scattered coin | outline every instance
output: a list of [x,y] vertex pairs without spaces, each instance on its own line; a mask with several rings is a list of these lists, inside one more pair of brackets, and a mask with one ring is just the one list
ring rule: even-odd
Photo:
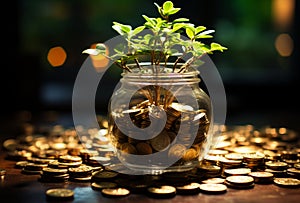
[[94,173],[93,172],[92,179],[92,180],[96,182],[100,182],[104,181],[104,182],[115,179],[118,175],[118,173],[114,171],[110,171],[104,170],[102,171],[98,171]]
[[189,195],[198,194],[200,191],[200,184],[195,182],[185,185],[179,186],[176,187],[177,194],[184,195]]
[[0,176],[4,176],[6,174],[6,170],[2,168],[0,168]]
[[61,199],[62,200],[72,199],[74,198],[74,194],[73,190],[69,189],[61,188],[55,188],[51,189],[48,189],[46,192],[46,194],[47,198],[59,200]]
[[225,193],[227,190],[227,186],[223,184],[215,183],[203,183],[205,184],[200,184],[199,188],[202,193],[214,194],[218,194]]
[[92,188],[96,190],[101,190],[107,188],[116,188],[117,186],[117,184],[113,182],[92,182],[91,185]]
[[202,183],[207,183],[220,184],[224,183],[225,179],[223,178],[209,178],[207,179],[202,181]]
[[254,178],[250,176],[240,175],[236,176],[228,176],[225,180],[233,184],[244,185],[252,184],[254,182]]
[[249,168],[234,168],[232,169],[225,169],[224,172],[225,176],[238,175],[248,175],[251,171],[251,169]]
[[164,185],[160,186],[150,187],[146,190],[148,191],[148,195],[151,197],[156,198],[171,198],[176,196],[176,188],[172,186]]
[[275,178],[274,181],[275,184],[279,186],[285,187],[289,187],[296,188],[300,187],[300,180],[299,180],[295,178]]
[[130,191],[128,189],[124,188],[105,188],[101,190],[102,195],[105,197],[117,198],[118,197],[124,197],[130,194]]

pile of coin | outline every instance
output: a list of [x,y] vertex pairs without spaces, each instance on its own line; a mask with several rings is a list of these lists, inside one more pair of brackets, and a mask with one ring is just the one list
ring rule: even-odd
[[[300,150],[299,139],[295,140],[295,136],[288,135],[289,129],[278,129],[270,131],[269,127],[258,130],[251,126],[244,126],[232,127],[225,126],[218,138],[218,142],[213,145],[204,158],[197,163],[196,167],[188,171],[180,172],[167,172],[156,175],[130,175],[131,173],[126,173],[127,168],[120,163],[112,165],[109,161],[116,158],[106,138],[107,134],[94,133],[94,129],[89,130],[86,136],[80,140],[68,129],[68,136],[63,132],[59,135],[54,136],[50,133],[44,136],[34,135],[9,140],[3,143],[3,147],[7,150],[7,158],[16,162],[15,166],[22,173],[30,175],[39,175],[38,181],[61,183],[77,181],[90,183],[95,192],[100,192],[105,197],[123,197],[133,194],[146,195],[153,198],[172,198],[178,195],[194,195],[199,193],[212,194],[223,194],[229,190],[252,189],[257,184],[273,184],[280,187],[295,188],[300,188]],[[65,194],[69,197],[73,197],[73,193],[69,191],[49,191],[47,196],[57,196]],[[174,152],[182,156],[182,150],[179,145]],[[140,145],[147,151],[146,145]]]
[[[206,109],[193,110],[193,107],[174,102],[164,109],[162,106],[154,106],[147,100],[141,102],[127,110],[120,108],[111,113],[112,120],[116,121],[116,123],[111,123],[111,129],[109,133],[110,137],[115,148],[121,151],[121,157],[124,153],[124,159],[131,164],[135,165],[135,160],[130,160],[126,154],[141,155],[146,155],[153,154],[157,152],[165,152],[160,154],[166,158],[176,158],[180,159],[173,165],[187,165],[191,162],[197,161],[202,152],[202,147],[206,140],[210,122],[208,113]],[[149,139],[134,139],[132,135],[134,133],[128,124],[129,122],[142,129],[148,127],[152,121],[154,126],[156,122],[161,122],[161,117],[160,110],[166,112],[167,118],[166,123],[163,130],[156,136],[148,135]],[[161,163],[157,163],[158,166]],[[171,144],[176,142],[176,144]]]

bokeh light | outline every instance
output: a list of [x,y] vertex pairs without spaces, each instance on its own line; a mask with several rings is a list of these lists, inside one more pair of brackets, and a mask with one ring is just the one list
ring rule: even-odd
[[62,47],[58,46],[56,47],[54,47],[50,49],[47,55],[47,59],[48,61],[51,65],[51,66],[56,67],[61,66],[65,63],[67,56],[66,52],[65,51]]

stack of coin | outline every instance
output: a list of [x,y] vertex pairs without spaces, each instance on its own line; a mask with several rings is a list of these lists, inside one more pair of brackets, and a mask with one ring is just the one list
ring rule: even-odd
[[224,174],[227,178],[227,176],[240,175],[248,175],[251,171],[251,169],[249,168],[233,168],[231,169],[226,169],[224,170]]
[[265,167],[266,167],[265,171],[268,172],[269,172],[273,173],[275,177],[286,177],[287,173],[286,169],[288,168],[288,164],[282,161],[269,161],[265,163]]
[[243,162],[240,160],[238,160],[228,159],[224,157],[220,157],[219,162],[218,160],[217,165],[221,167],[221,175],[222,177],[226,177],[225,170],[227,169],[231,169],[238,168],[242,167]]
[[224,182],[228,187],[236,189],[248,189],[253,188],[255,183],[254,182],[254,178],[252,176],[246,175],[232,175],[234,176],[230,176],[226,177],[225,181]]
[[22,173],[27,174],[40,174],[43,169],[44,168],[45,168],[49,165],[47,164],[39,164],[33,163],[29,163],[25,165],[22,169]]
[[292,167],[287,169],[287,174],[288,176],[293,178],[300,179],[300,169],[299,169]]
[[48,167],[44,167],[46,168],[43,168],[40,174],[40,176],[39,181],[44,182],[64,182],[68,181],[69,177],[68,170],[66,169],[56,169]]
[[65,155],[61,155],[63,156],[59,156],[58,161],[60,164],[61,165],[67,166],[68,168],[75,167],[79,167],[82,163],[82,158],[79,156]]
[[254,178],[254,182],[256,183],[263,184],[268,184],[272,183],[274,178],[274,174],[270,172],[260,171],[254,171],[256,172],[251,172],[247,175],[249,175]]
[[197,173],[202,174],[203,174],[203,178],[210,178],[219,177],[221,173],[221,169],[222,170],[220,166],[215,165],[211,164],[200,163],[197,167]]
[[78,167],[74,167],[68,168],[68,173],[70,176],[70,181],[87,181],[89,182],[91,180],[93,171],[93,167],[83,164]]
[[243,157],[244,155],[243,161],[245,165],[253,170],[263,169],[265,164],[265,155],[263,153],[255,152],[257,153],[252,153],[244,154]]

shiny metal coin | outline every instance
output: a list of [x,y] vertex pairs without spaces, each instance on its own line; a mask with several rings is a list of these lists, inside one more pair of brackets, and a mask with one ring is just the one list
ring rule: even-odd
[[275,184],[279,186],[286,187],[300,187],[300,180],[299,180],[295,178],[275,178],[274,181]]
[[202,193],[208,193],[212,194],[225,193],[227,190],[227,186],[223,184],[215,183],[203,183],[205,184],[200,184],[199,188]]
[[151,187],[150,187],[147,189],[148,193],[149,196],[155,198],[171,198],[175,196],[176,196],[176,188],[172,186],[164,185],[163,186]]
[[105,188],[101,190],[102,195],[105,197],[110,197],[114,198],[119,197],[124,197],[130,194],[130,191],[128,189],[124,188]]
[[49,189],[46,191],[46,195],[48,198],[61,199],[70,199],[74,198],[74,194],[73,190],[62,188],[52,188],[54,189]]

